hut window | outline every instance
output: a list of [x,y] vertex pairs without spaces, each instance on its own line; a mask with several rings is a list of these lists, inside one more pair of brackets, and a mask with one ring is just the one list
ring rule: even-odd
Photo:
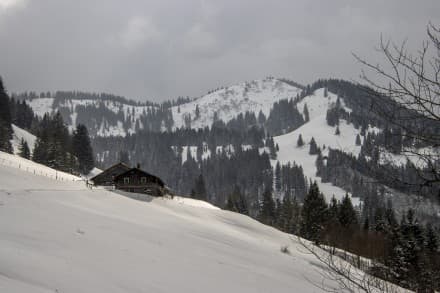
[[144,184],[147,182],[147,178],[145,177],[141,177],[141,183]]
[[129,184],[130,180],[130,178],[128,177],[124,177],[124,184]]

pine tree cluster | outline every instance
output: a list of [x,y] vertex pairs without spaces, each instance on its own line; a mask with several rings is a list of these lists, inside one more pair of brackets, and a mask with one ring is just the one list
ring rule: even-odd
[[71,136],[64,123],[60,113],[58,112],[53,115],[45,114],[40,123],[36,132],[37,138],[33,152],[32,159],[36,162],[43,164],[55,169],[72,173],[78,172],[84,174],[88,174],[94,165],[93,152],[88,134],[87,129],[84,125],[78,125],[77,129]]
[[[434,292],[440,290],[440,266],[439,233],[431,224],[421,225],[416,218],[414,211],[410,210],[402,216],[400,223],[396,220],[391,203],[381,204],[380,196],[373,200],[367,200],[360,214],[354,207],[348,194],[339,202],[333,197],[328,205],[325,200],[323,195],[319,190],[317,183],[313,181],[302,204],[298,204],[297,200],[286,194],[282,201],[274,200],[270,190],[266,190],[263,194],[257,219],[265,224],[273,226],[285,232],[296,234],[324,247],[331,253],[346,257],[346,253],[341,255],[341,250],[357,255],[357,260],[352,264],[361,269],[368,270],[370,274],[408,289],[420,292]],[[359,261],[361,256],[368,258],[373,262],[367,268]]]

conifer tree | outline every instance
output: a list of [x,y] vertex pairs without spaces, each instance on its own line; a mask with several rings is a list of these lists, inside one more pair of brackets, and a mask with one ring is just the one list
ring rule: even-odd
[[298,234],[301,220],[301,209],[296,197],[294,197],[291,202],[291,217],[288,224],[288,232],[296,235]]
[[260,125],[264,125],[266,122],[266,117],[262,111],[260,110],[259,114],[258,115],[258,122]]
[[356,136],[355,144],[358,146],[362,145],[361,144],[361,141],[360,136],[358,133]]
[[335,135],[340,135],[340,131],[339,126],[338,124],[335,131]]
[[318,154],[319,150],[318,151],[318,147],[314,138],[313,136],[310,142],[310,146],[309,153],[310,155],[314,155]]
[[309,122],[310,121],[310,117],[307,105],[307,103],[305,103],[304,106],[303,110],[304,120],[305,122]]
[[342,227],[347,228],[353,227],[357,225],[358,223],[357,214],[353,206],[350,198],[348,194],[346,194],[342,200],[339,210],[338,215],[339,221]]
[[297,147],[302,147],[304,144],[304,142],[301,134],[300,133],[297,141]]
[[426,247],[430,254],[431,253],[437,253],[439,248],[439,243],[438,236],[435,232],[433,228],[432,224],[428,223],[426,226]]
[[261,222],[267,225],[274,225],[275,221],[275,203],[272,197],[272,193],[271,193],[270,189],[266,189],[264,193],[263,194],[263,199],[261,204],[259,213],[258,218]]
[[269,148],[270,156],[271,159],[276,159],[277,154],[276,153],[276,148],[274,142],[273,137],[268,137],[266,140],[266,146]]
[[198,105],[197,103],[195,110],[195,119],[199,119],[200,117],[200,110]]
[[340,220],[338,218],[339,212],[339,205],[334,195],[330,201],[330,203],[328,209],[328,214],[327,216],[329,220],[335,220],[333,223]]
[[47,164],[47,145],[46,141],[42,138],[41,137],[37,137],[34,147],[33,153],[32,156],[32,160],[38,163],[43,164]]
[[332,248],[332,252],[334,255],[334,249],[338,244],[340,240],[340,231],[341,229],[338,217],[340,209],[340,205],[334,196],[333,196],[328,207],[327,218],[325,225],[325,232],[324,230],[325,236],[326,245],[328,245]]
[[194,198],[201,200],[207,200],[207,193],[204,179],[202,174],[200,174],[195,181],[193,191]]
[[315,243],[319,244],[322,236],[322,232],[324,225],[327,220],[327,206],[323,194],[320,192],[316,180],[310,187],[309,191],[304,200],[301,213],[302,217],[301,221],[300,230],[301,235],[305,238],[315,242]]
[[233,192],[229,195],[227,200],[226,209],[232,211],[247,215],[248,215],[248,211],[247,204],[246,200],[243,194],[242,194],[238,185],[235,185]]
[[281,169],[279,161],[278,160],[275,169],[275,187],[276,191],[280,191],[281,189]]
[[19,151],[19,155],[24,158],[26,159],[30,159],[30,150],[28,145],[26,141],[22,138],[20,142]]
[[79,171],[83,174],[87,174],[93,169],[94,165],[94,157],[89,136],[88,131],[85,125],[79,124],[76,130],[73,135],[72,140],[72,152],[74,156],[78,159],[79,167]]
[[318,158],[317,156],[316,162],[315,164],[317,168],[317,172],[316,175],[322,177],[322,173],[324,168],[324,160],[321,152],[319,150],[318,154]]
[[280,205],[279,213],[277,215],[277,227],[283,231],[286,232],[290,232],[289,229],[289,223],[292,216],[292,206],[290,198],[287,193],[283,196],[283,200]]

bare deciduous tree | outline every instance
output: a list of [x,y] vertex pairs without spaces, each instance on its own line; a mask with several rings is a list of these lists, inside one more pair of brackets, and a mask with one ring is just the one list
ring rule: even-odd
[[322,277],[322,282],[319,283],[311,281],[313,285],[327,292],[363,292],[367,293],[380,292],[386,292],[393,293],[402,292],[403,289],[393,284],[371,275],[361,270],[359,263],[364,261],[359,256],[351,255],[344,253],[345,259],[332,252],[335,248],[331,247],[326,248],[313,245],[312,243],[297,236],[297,240],[306,253],[313,255],[323,267],[318,270]]
[[372,110],[388,123],[390,127],[394,127],[401,130],[402,138],[411,144],[403,146],[402,153],[415,167],[419,178],[418,182],[402,182],[406,184],[418,184],[422,188],[435,186],[440,184],[440,28],[430,23],[427,27],[427,40],[423,42],[421,49],[412,54],[408,51],[406,41],[400,45],[381,39],[378,50],[384,58],[384,66],[372,63],[354,54],[355,58],[364,66],[361,77],[364,82],[360,85],[372,99]]

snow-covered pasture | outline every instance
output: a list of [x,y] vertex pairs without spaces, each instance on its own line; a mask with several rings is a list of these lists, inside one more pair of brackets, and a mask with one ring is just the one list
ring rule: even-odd
[[83,179],[74,175],[53,169],[41,164],[36,163],[32,161],[13,155],[0,151],[0,165],[22,170],[23,171],[31,174],[35,176],[42,176],[50,178],[61,181],[78,181]]

